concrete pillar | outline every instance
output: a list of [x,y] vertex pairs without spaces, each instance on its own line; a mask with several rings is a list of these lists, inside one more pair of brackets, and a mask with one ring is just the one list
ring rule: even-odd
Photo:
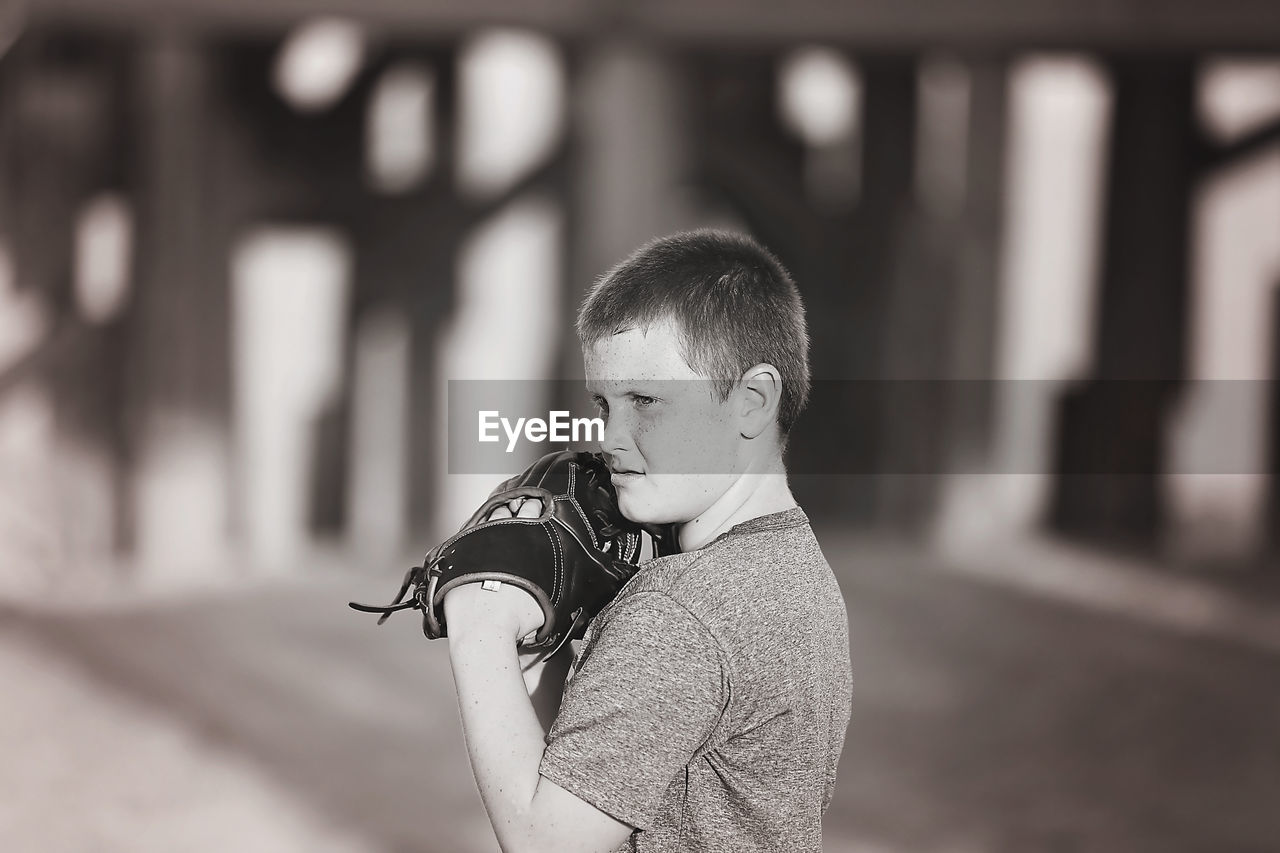
[[948,353],[950,388],[951,432],[949,447],[952,468],[964,471],[983,470],[990,460],[993,423],[993,388],[995,375],[996,339],[999,322],[999,255],[1002,232],[1007,99],[1007,67],[1003,57],[973,59],[968,63],[969,97],[965,193],[960,219],[961,235],[957,245],[955,295],[953,300],[952,343]]
[[676,191],[683,178],[686,159],[679,70],[674,61],[652,45],[629,40],[605,40],[577,59],[574,87],[580,106],[573,134],[581,166],[574,182],[575,229],[582,249],[573,264],[578,282],[575,295],[583,294],[592,280],[646,241],[671,231],[678,209]]
[[902,410],[892,402],[893,383],[906,378],[893,362],[890,348],[892,291],[901,284],[913,201],[917,135],[917,60],[908,54],[860,58],[863,93],[862,177],[859,209],[847,239],[840,269],[847,275],[846,296],[842,301],[840,341],[845,345],[845,368],[842,378],[860,380],[843,394],[840,422],[848,432],[847,445],[872,463],[872,474],[843,478],[842,501],[855,520],[894,524],[910,523],[891,509],[902,472],[910,463],[909,450],[895,433]]
[[1057,479],[1050,512],[1052,527],[1085,537],[1150,545],[1164,518],[1158,485],[1167,415],[1185,375],[1189,206],[1198,151],[1194,105],[1194,59],[1175,57],[1121,57],[1110,61],[1114,91],[1102,284],[1098,308],[1093,379],[1063,397],[1056,464]]
[[999,522],[992,510],[993,487],[1001,473],[994,453],[995,407],[997,388],[996,341],[1000,324],[1000,253],[1002,245],[1008,99],[1008,69],[1006,59],[998,57],[974,57],[965,63],[968,79],[968,104],[964,190],[953,246],[953,291],[947,307],[950,316],[944,389],[947,426],[945,461],[938,483],[940,494],[934,530],[943,540],[989,534]]
[[4,57],[1,100],[6,104],[0,138],[3,190],[0,194],[0,234],[12,265],[13,307],[40,307],[28,316],[45,318],[28,340],[28,357],[5,379],[3,395],[16,388],[49,401],[53,414],[49,458],[40,460],[42,475],[32,478],[22,502],[46,507],[41,521],[53,546],[53,572],[64,573],[71,564],[97,565],[127,543],[127,516],[121,496],[127,444],[120,403],[125,378],[122,370],[124,334],[118,317],[89,317],[79,310],[75,285],[77,272],[76,227],[86,202],[101,191],[121,191],[120,153],[127,144],[128,132],[116,119],[127,103],[124,40],[35,30],[27,33]]
[[229,403],[230,384],[229,305],[225,258],[216,238],[224,229],[217,211],[224,201],[211,156],[220,128],[210,57],[201,44],[173,35],[160,35],[138,48],[136,69],[137,147],[135,154],[137,213],[137,286],[131,322],[131,433],[136,436],[134,496],[138,553],[144,564],[159,572],[179,571],[195,558],[212,564],[228,542],[230,490]]
[[[445,419],[440,410],[446,404],[437,366],[440,334],[456,300],[458,254],[466,226],[456,207],[456,145],[458,118],[457,50],[444,50],[433,59],[436,80],[435,122],[437,130],[436,169],[426,191],[431,195],[417,206],[421,215],[406,220],[399,244],[412,260],[396,290],[399,303],[408,311],[409,321],[409,483],[408,530],[420,542],[444,531],[433,529],[439,503],[437,491],[445,481],[438,448]],[[404,263],[394,245],[383,249],[382,264]],[[430,204],[430,213],[420,205]]]

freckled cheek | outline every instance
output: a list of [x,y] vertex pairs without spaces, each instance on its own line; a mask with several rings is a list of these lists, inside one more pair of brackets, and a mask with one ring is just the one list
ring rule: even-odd
[[636,447],[644,458],[648,470],[664,473],[683,473],[691,455],[689,428],[678,423],[663,422],[655,419],[650,421],[640,420],[633,434]]
[[647,429],[637,430],[634,436],[635,445],[646,463],[646,470],[656,473],[681,474],[717,473],[727,464],[726,460],[731,454],[731,445],[726,442],[723,435],[706,424],[670,424],[666,425],[649,425]]

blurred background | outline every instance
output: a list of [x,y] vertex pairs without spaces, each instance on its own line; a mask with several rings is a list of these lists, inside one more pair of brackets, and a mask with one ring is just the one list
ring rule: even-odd
[[[389,599],[405,566],[467,516],[496,477],[450,471],[443,426],[450,379],[571,380],[582,373],[572,314],[593,278],[651,237],[705,224],[751,232],[793,271],[808,306],[816,390],[790,444],[794,483],[848,599],[855,675],[854,713],[826,831],[828,851],[1259,851],[1280,849],[1280,535],[1280,298],[1280,15],[1260,0],[855,3],[320,0],[0,0],[0,681],[0,846],[13,851],[467,851],[496,849],[465,759],[444,644],[427,644],[410,615],[376,629],[344,602]],[[532,412],[563,406],[551,383],[528,382]]]

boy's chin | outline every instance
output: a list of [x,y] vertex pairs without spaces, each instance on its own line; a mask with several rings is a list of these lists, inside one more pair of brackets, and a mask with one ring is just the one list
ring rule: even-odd
[[645,512],[646,507],[633,500],[628,499],[624,494],[619,494],[617,500],[619,510],[623,517],[632,522],[638,524],[654,523],[649,520],[647,511]]
[[644,500],[638,500],[621,492],[618,502],[619,510],[624,517],[635,524],[659,526],[688,522],[689,518],[682,515],[680,511],[665,503],[655,503]]
[[651,506],[647,501],[639,500],[623,491],[618,494],[618,506],[622,515],[631,522],[638,524],[669,524],[673,519],[667,518],[668,512],[662,512],[660,507]]

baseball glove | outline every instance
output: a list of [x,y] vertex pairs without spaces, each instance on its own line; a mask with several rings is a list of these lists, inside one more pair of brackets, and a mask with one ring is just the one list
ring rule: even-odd
[[[408,570],[394,603],[382,607],[350,603],[352,609],[383,614],[378,625],[397,610],[418,609],[424,613],[423,633],[431,640],[447,636],[443,604],[447,592],[462,584],[501,582],[514,584],[534,596],[544,612],[544,623],[531,641],[521,642],[522,649],[558,651],[568,640],[581,638],[588,622],[608,604],[637,569],[641,542],[641,528],[625,519],[618,510],[608,465],[600,454],[566,451],[547,454],[522,473],[502,483],[456,534],[429,551],[421,565]],[[539,498],[543,511],[538,517],[486,520],[494,509],[518,498]]]

